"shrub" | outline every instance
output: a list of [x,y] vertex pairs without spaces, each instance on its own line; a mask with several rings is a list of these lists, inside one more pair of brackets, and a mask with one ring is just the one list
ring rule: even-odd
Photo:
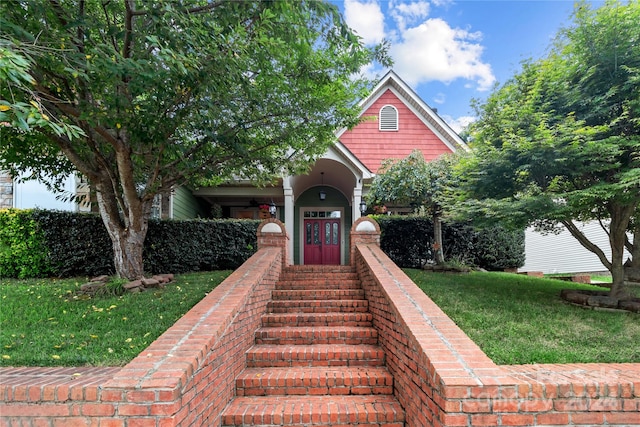
[[234,269],[238,267],[255,252],[257,243],[256,233],[260,221],[240,220],[195,220],[154,220],[150,221],[143,257],[146,271],[154,274],[161,273],[180,273],[194,271],[206,271],[228,269]]
[[500,226],[496,226],[489,229],[483,229],[476,232],[475,246],[476,248],[476,264],[488,270],[502,270],[510,268],[517,268],[523,266],[525,262],[525,230],[511,231]]
[[[524,231],[510,231],[499,226],[478,230],[466,223],[444,223],[443,228],[443,248],[445,260],[450,260],[490,270],[502,270],[506,268],[516,268],[522,266],[525,260],[524,247]],[[433,225],[431,219],[419,217],[375,216],[381,227],[381,248],[398,266],[405,268],[421,268],[426,262],[434,259],[433,245]]]
[[[93,214],[40,210],[0,210],[0,277],[17,277],[21,278],[51,276],[64,277],[114,275],[112,244],[100,216]],[[256,234],[259,221],[241,220],[150,220],[143,255],[145,271],[151,274],[235,269],[255,252],[257,244]]]
[[33,212],[28,210],[8,209],[1,209],[0,214],[0,277],[12,277],[17,278],[40,277],[46,276],[52,269],[47,261],[47,252],[40,226],[33,216]]
[[61,277],[111,275],[115,273],[113,261],[112,244],[100,216],[93,214],[61,211],[39,210],[33,210],[33,217],[42,231],[44,245],[47,249],[47,259],[51,267],[53,275]]

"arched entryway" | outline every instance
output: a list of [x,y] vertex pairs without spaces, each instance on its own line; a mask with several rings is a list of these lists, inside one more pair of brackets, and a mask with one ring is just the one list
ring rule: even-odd
[[349,201],[343,193],[337,189],[324,185],[311,187],[296,198],[295,215],[294,260],[295,264],[307,264],[334,265],[348,263],[347,254],[349,232],[352,221],[351,207]]

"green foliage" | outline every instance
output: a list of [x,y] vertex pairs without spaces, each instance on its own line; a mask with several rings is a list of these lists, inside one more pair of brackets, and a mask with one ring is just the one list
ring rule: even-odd
[[32,216],[42,231],[43,246],[47,249],[47,260],[51,268],[50,274],[61,277],[112,275],[114,272],[112,246],[101,218],[94,214],[43,210],[33,210]]
[[384,162],[380,172],[374,179],[367,197],[369,204],[382,205],[389,204],[399,206],[411,206],[414,211],[423,210],[433,217],[434,224],[433,231],[434,241],[433,246],[435,254],[434,259],[437,264],[444,264],[444,244],[442,235],[441,218],[444,214],[454,181],[453,166],[458,160],[454,155],[444,155],[427,163],[419,150],[414,150],[409,156],[398,161],[390,158]]
[[[443,228],[444,255],[446,259],[490,270],[502,270],[506,268],[516,268],[524,265],[524,234],[522,230],[517,231],[507,230],[499,226],[489,227],[478,231],[466,223],[444,223]],[[380,225],[381,231],[381,248],[398,266],[405,268],[420,268],[428,261],[434,261],[433,234],[433,225],[430,219],[418,217],[401,217],[377,216],[376,219]]]
[[474,235],[473,245],[474,249],[473,253],[476,255],[475,264],[489,270],[501,270],[522,267],[525,262],[525,234],[523,229],[515,230],[507,229],[501,226],[492,226],[494,227],[483,228],[472,232]]
[[87,279],[79,278],[58,280],[54,279],[38,279],[24,280],[4,279],[0,285],[0,298],[2,305],[0,312],[0,366],[123,366],[134,358],[228,276],[231,271],[218,271],[205,273],[194,273],[176,276],[174,282],[167,284],[165,288],[146,292],[119,294],[117,286],[123,282],[112,279],[109,284],[110,290],[94,297],[78,294],[79,288]]
[[610,1],[594,12],[583,2],[576,10],[573,26],[562,32],[553,51],[547,58],[523,64],[523,70],[490,96],[485,104],[477,107],[479,118],[472,126],[474,156],[465,160],[468,189],[475,199],[487,199],[485,212],[499,213],[520,225],[543,219],[554,221],[569,219],[584,220],[609,218],[608,205],[614,204],[623,206],[637,203],[640,196],[640,104],[640,45],[636,42],[640,37],[640,4],[632,2],[625,6]]
[[[60,277],[112,275],[114,270],[111,242],[100,217],[94,214],[40,210],[2,210],[0,216],[0,277],[42,277],[50,275]],[[150,274],[165,273],[181,273],[204,270],[236,269],[255,252],[257,245],[256,234],[259,221],[237,220],[151,220],[144,248],[144,261],[145,271]],[[109,287],[109,293],[118,294],[118,284]]]
[[452,155],[444,155],[428,163],[419,150],[414,150],[409,156],[401,160],[391,159],[385,160],[380,171],[376,176],[366,197],[369,205],[389,205],[410,206],[414,208],[424,207],[430,215],[441,215],[449,188],[453,183],[452,167],[456,158]]
[[95,293],[95,297],[101,297],[99,296],[108,297],[115,297],[124,295],[126,292],[124,285],[129,282],[125,279],[115,277],[111,277],[105,284],[105,285],[97,289]]
[[0,209],[0,277],[15,277],[19,278],[34,277],[40,277],[48,274],[52,270],[47,258],[47,249],[41,226],[34,217],[31,211],[12,209]]
[[3,126],[0,166],[15,175],[28,169],[40,180],[49,180],[74,170],[82,174],[95,191],[116,252],[128,247],[128,265],[118,261],[117,274],[132,278],[142,273],[140,252],[154,196],[180,185],[213,186],[240,176],[260,185],[305,169],[335,141],[335,129],[357,125],[360,111],[357,102],[371,86],[360,70],[376,59],[389,66],[385,43],[368,49],[348,27],[334,4],[310,0],[288,1],[157,1],[61,2],[8,0],[0,2],[0,76],[9,76],[0,87],[0,113],[9,126]]
[[154,273],[179,273],[204,270],[205,271],[237,268],[253,254],[257,247],[257,228],[260,221],[238,220],[201,220],[163,221],[150,221],[149,232],[145,243],[144,258],[145,270]]
[[[525,62],[521,71],[493,93],[484,104],[476,107],[480,119],[471,126],[473,154],[461,163],[464,179],[462,196],[456,210],[461,217],[499,221],[521,227],[532,224],[546,229],[562,223],[583,246],[595,253],[614,276],[613,294],[622,282],[625,245],[636,262],[640,264],[640,248],[628,240],[626,233],[639,233],[637,219],[640,215],[640,45],[640,3],[608,1],[595,11],[585,2],[578,3],[571,26],[560,33],[552,50],[546,58]],[[582,234],[573,221],[600,220],[610,237],[612,253],[608,255]]]

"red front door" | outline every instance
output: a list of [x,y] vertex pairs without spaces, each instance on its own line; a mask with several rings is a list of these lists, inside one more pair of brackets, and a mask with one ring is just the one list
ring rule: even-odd
[[308,265],[311,264],[336,265],[340,264],[340,219],[304,219],[304,264]]

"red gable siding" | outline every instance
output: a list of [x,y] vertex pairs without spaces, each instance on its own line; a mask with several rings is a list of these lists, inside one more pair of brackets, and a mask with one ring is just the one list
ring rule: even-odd
[[[386,90],[363,115],[366,120],[351,130],[346,132],[340,137],[340,141],[372,172],[376,173],[380,167],[383,160],[390,158],[400,159],[406,157],[415,149],[421,150],[426,160],[432,160],[442,154],[452,152],[391,90]],[[398,111],[399,131],[378,131],[378,116],[381,107],[388,104],[393,105]]]

